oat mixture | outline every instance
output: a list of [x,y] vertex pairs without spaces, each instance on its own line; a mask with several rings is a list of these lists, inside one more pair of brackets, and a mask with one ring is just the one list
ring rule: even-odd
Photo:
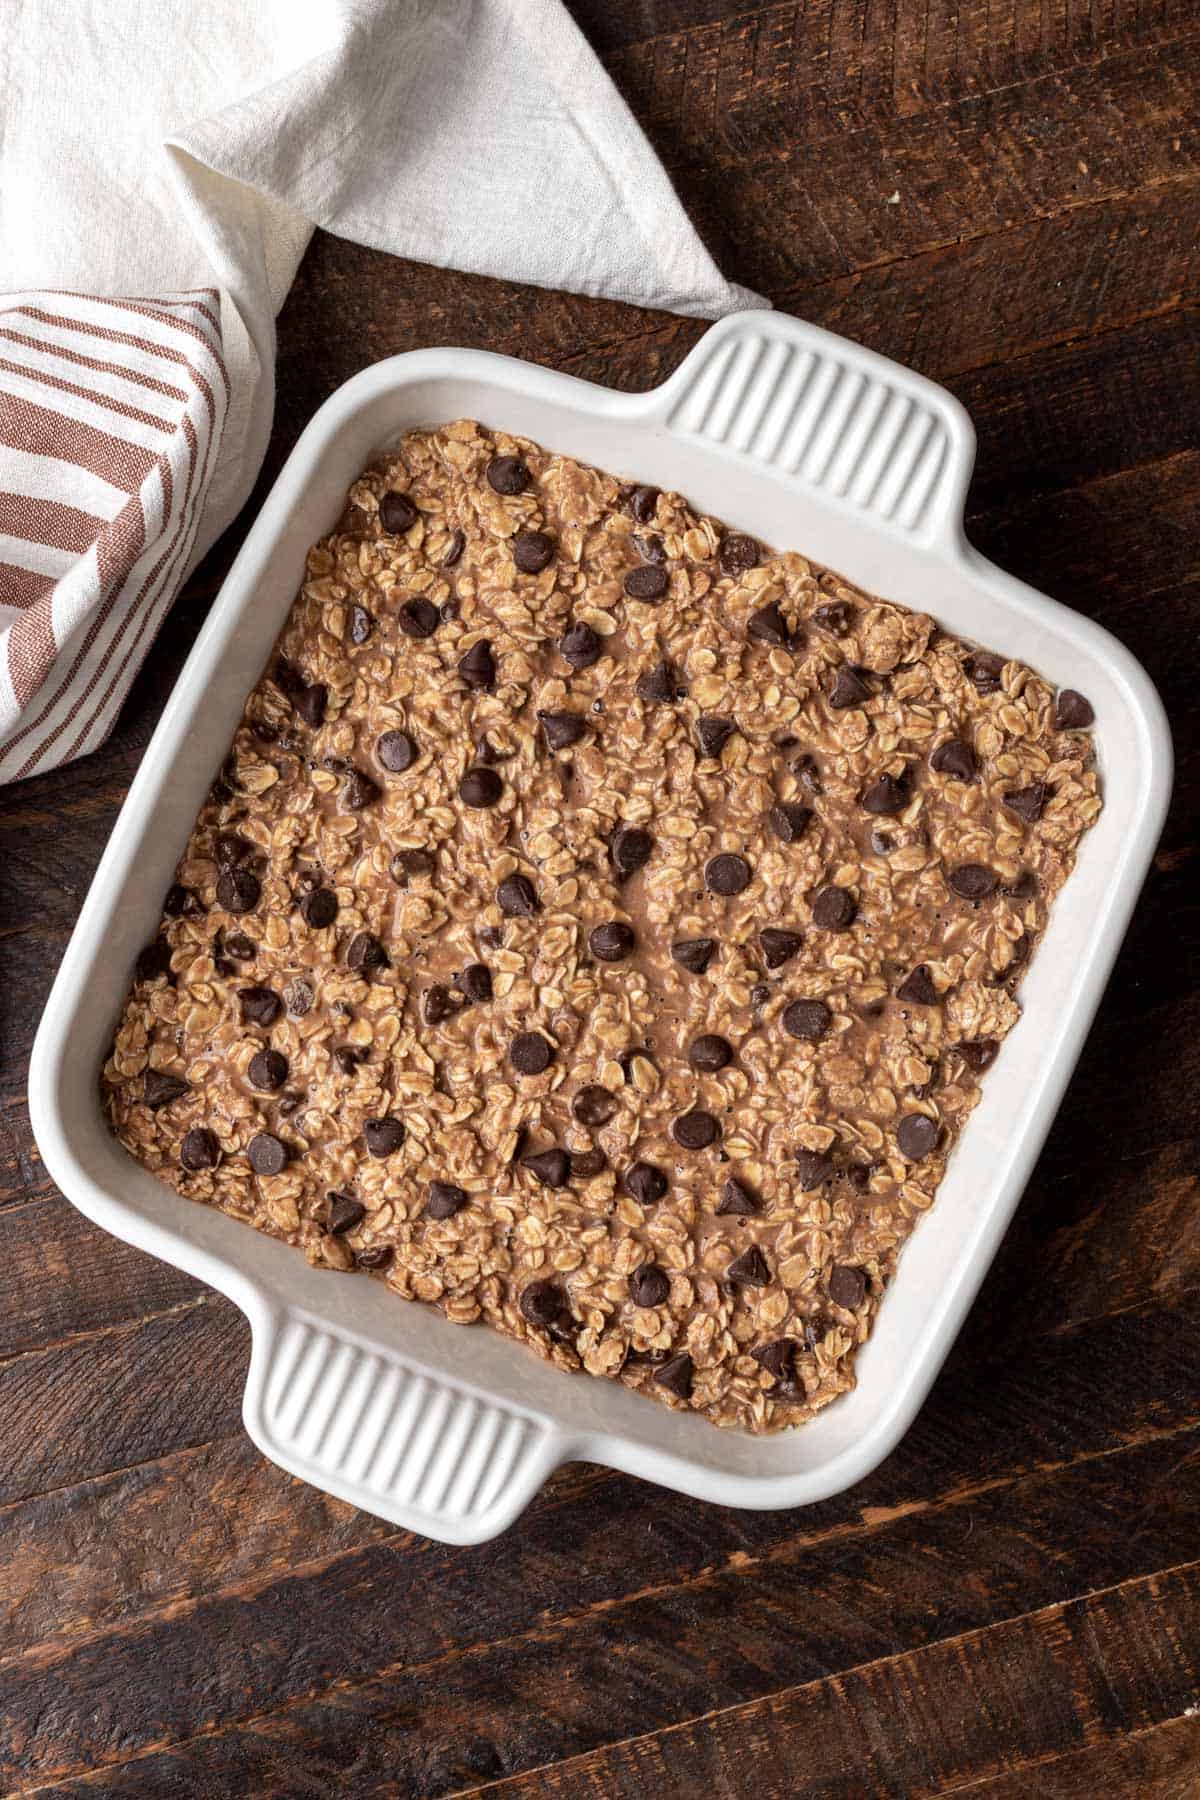
[[755,1432],[796,1424],[846,1390],[905,1238],[930,1204],[987,1066],[1020,1014],[1014,993],[1099,800],[1085,698],[941,632],[930,617],[871,597],[793,552],[773,553],[667,493],[635,485],[465,420],[408,436],[355,482],[341,525],[310,552],[304,584],[167,893],[159,935],[142,953],[102,1082],[113,1129],[137,1160],[191,1199],[220,1207],[335,1270],[363,1269],[464,1325],[483,1320],[565,1369],[614,1378],[651,1397]]

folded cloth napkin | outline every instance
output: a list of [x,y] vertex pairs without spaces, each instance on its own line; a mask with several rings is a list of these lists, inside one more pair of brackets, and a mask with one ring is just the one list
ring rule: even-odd
[[559,0],[206,0],[22,0],[0,41],[0,782],[22,778],[84,754],[103,742],[161,621],[189,570],[244,503],[266,448],[273,406],[274,322],[314,226],[411,259],[706,317],[762,301],[723,279],[698,239],[653,151]]

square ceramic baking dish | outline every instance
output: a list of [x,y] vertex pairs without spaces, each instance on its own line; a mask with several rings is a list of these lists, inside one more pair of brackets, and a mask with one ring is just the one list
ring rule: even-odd
[[[572,1458],[604,1463],[710,1501],[745,1507],[791,1507],[824,1498],[858,1481],[892,1450],[924,1399],[984,1276],[1038,1154],[1094,1014],[1160,831],[1171,784],[1171,746],[1161,705],[1143,670],[1106,632],[995,569],[964,542],[962,507],[975,445],[968,417],[944,390],[848,342],[785,317],[754,311],[713,326],[671,379],[650,394],[624,395],[491,354],[440,348],[402,355],[366,370],[335,393],[307,427],[246,540],[163,714],[93,882],[38,1031],[30,1078],[34,1130],[48,1170],[74,1204],[105,1229],[213,1284],[248,1314],[254,1338],[243,1415],[253,1441],[286,1470],[395,1523],[450,1542],[479,1542],[505,1529],[556,1465]],[[1021,991],[1024,1014],[989,1074],[934,1206],[905,1249],[872,1338],[858,1359],[858,1387],[797,1432],[754,1438],[651,1404],[615,1383],[565,1375],[491,1330],[455,1327],[430,1308],[401,1302],[381,1284],[313,1270],[297,1252],[176,1194],[132,1161],[110,1136],[99,1109],[98,1075],[139,947],[153,934],[176,860],[300,582],[307,547],[337,521],[347,487],[371,455],[410,428],[468,415],[637,480],[681,490],[693,504],[778,547],[796,548],[879,594],[931,612],[950,630],[1021,659],[1091,698],[1105,801]]]

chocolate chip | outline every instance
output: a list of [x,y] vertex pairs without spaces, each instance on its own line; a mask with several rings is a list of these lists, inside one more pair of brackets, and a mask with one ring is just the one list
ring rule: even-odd
[[874,827],[869,835],[869,842],[872,852],[879,855],[888,855],[894,846],[894,840],[887,834]]
[[314,729],[319,728],[324,720],[328,697],[328,689],[324,684],[316,683],[306,687],[294,697],[293,708],[305,724]]
[[436,631],[441,621],[437,606],[420,596],[408,599],[399,610],[398,621],[401,630],[405,635],[418,640],[429,639]]
[[659,1167],[646,1161],[638,1160],[624,1174],[624,1185],[629,1194],[643,1206],[655,1204],[666,1194],[668,1183],[665,1175]]
[[139,952],[136,962],[136,976],[139,981],[148,982],[171,973],[171,950],[166,940],[158,937]]
[[427,850],[414,848],[399,851],[392,858],[388,869],[392,878],[399,886],[407,886],[411,880],[432,875],[436,868],[436,857]]
[[1004,893],[1011,898],[1023,900],[1035,897],[1039,890],[1038,880],[1031,870],[1023,868],[1012,883],[1003,889]]
[[356,1229],[366,1216],[366,1207],[353,1196],[345,1192],[329,1191],[326,1196],[326,1230],[331,1235],[342,1235]]
[[666,569],[654,563],[645,563],[630,570],[624,579],[624,593],[631,598],[651,602],[661,599],[669,587]]
[[549,748],[556,751],[566,748],[580,740],[586,732],[586,721],[579,715],[568,712],[555,712],[539,710],[537,716]]
[[697,720],[696,733],[699,750],[703,757],[715,760],[719,759],[725,744],[736,729],[734,721],[727,717],[705,716]]
[[718,561],[722,574],[737,578],[759,564],[761,557],[760,547],[756,540],[744,534],[726,532],[722,539],[718,553]]
[[753,1006],[760,1009],[771,1000],[772,990],[768,983],[757,983],[752,987],[750,998]]
[[157,1111],[180,1097],[190,1089],[188,1082],[167,1072],[148,1068],[144,1071],[143,1086],[143,1101],[149,1109]]
[[302,979],[296,978],[284,989],[284,999],[289,1014],[294,1017],[303,1017],[310,1011],[314,1002],[314,991],[310,983]]
[[947,882],[953,892],[963,898],[970,900],[981,900],[993,894],[998,884],[998,878],[993,871],[982,865],[967,863],[956,867],[948,873]]
[[203,1127],[189,1129],[183,1140],[180,1152],[180,1164],[186,1171],[197,1172],[214,1168],[219,1160],[220,1152],[218,1140],[212,1131]]
[[809,1191],[817,1188],[831,1180],[834,1174],[834,1164],[832,1158],[828,1155],[805,1148],[799,1148],[795,1154],[799,1184],[802,1190]]
[[280,656],[277,660],[271,677],[275,684],[289,701],[293,701],[298,694],[304,691],[307,685],[304,677],[294,663],[287,658]]
[[401,773],[408,769],[418,756],[418,749],[413,739],[403,730],[392,730],[381,735],[377,741],[375,753],[382,766],[390,772]]
[[636,941],[635,934],[631,926],[622,921],[615,920],[606,922],[594,928],[589,935],[588,943],[592,956],[601,962],[614,963],[625,960],[634,950]]
[[360,605],[355,604],[350,607],[349,620],[349,634],[351,643],[356,646],[360,646],[368,641],[374,628],[375,622],[373,615]]
[[266,1028],[271,1026],[282,1012],[282,1003],[278,994],[268,986],[248,986],[238,990],[238,998],[241,1003],[244,1021]]
[[358,1250],[355,1254],[355,1263],[358,1268],[369,1271],[379,1270],[389,1265],[394,1257],[393,1247],[389,1245],[377,1245]]
[[1089,701],[1077,690],[1063,689],[1057,696],[1055,714],[1055,727],[1059,730],[1079,730],[1089,728],[1094,722],[1094,711]]
[[921,1161],[933,1151],[938,1139],[939,1131],[936,1122],[923,1113],[909,1113],[901,1119],[896,1134],[897,1144],[902,1154],[910,1161]]
[[713,893],[722,897],[733,897],[743,892],[750,882],[752,873],[749,863],[738,854],[722,853],[710,859],[705,867],[704,874],[705,886]]
[[757,1194],[744,1182],[731,1177],[724,1184],[720,1203],[716,1209],[717,1216],[754,1216],[760,1211],[761,1203]]
[[631,533],[631,543],[644,562],[662,564],[667,560],[665,547],[661,538],[655,533]]
[[303,919],[314,930],[327,928],[337,917],[339,905],[336,893],[328,887],[318,887],[305,895],[301,900],[299,909]]
[[437,983],[425,990],[421,1002],[421,1014],[423,1022],[428,1026],[437,1026],[457,1010],[449,988],[444,984]]
[[494,769],[477,765],[466,772],[459,784],[458,793],[463,804],[474,809],[488,809],[496,805],[503,793],[503,782]]
[[871,696],[871,691],[856,668],[846,663],[839,668],[828,697],[830,708],[840,710],[863,705]]
[[603,641],[591,627],[581,620],[571,624],[559,644],[560,655],[576,670],[593,666],[603,654]]
[[814,1043],[820,1041],[826,1034],[832,1021],[830,1010],[826,1004],[818,1000],[796,1000],[783,1011],[782,1022],[785,1030],[792,1036],[802,1041]]
[[508,454],[494,456],[486,467],[487,480],[494,491],[503,496],[515,496],[521,494],[529,485],[532,478],[530,469],[520,456]]
[[257,876],[247,869],[236,865],[228,865],[220,869],[216,884],[216,898],[219,905],[225,910],[233,914],[243,914],[255,909],[261,896],[261,884]]
[[717,1034],[707,1033],[694,1038],[689,1048],[688,1057],[691,1065],[700,1072],[717,1072],[725,1068],[733,1059],[733,1050],[727,1039]]
[[855,1312],[866,1296],[867,1286],[866,1276],[861,1269],[845,1265],[836,1265],[830,1272],[827,1291],[832,1304]]
[[857,915],[857,904],[850,890],[832,884],[819,891],[812,903],[812,923],[823,929],[844,931],[852,925]]
[[780,1339],[755,1349],[751,1353],[754,1359],[776,1382],[770,1392],[782,1398],[803,1400],[805,1396],[803,1384],[795,1368],[795,1357],[800,1347],[794,1339]]
[[864,810],[873,815],[890,816],[902,812],[909,803],[911,796],[904,776],[895,777],[885,772],[869,787],[862,797],[861,804]]
[[645,702],[655,704],[673,704],[687,691],[680,684],[678,674],[672,662],[664,658],[638,678],[636,685],[636,693]]
[[747,633],[751,639],[776,646],[784,646],[789,640],[789,628],[777,602],[770,602],[756,611],[748,620]]
[[590,1180],[602,1172],[607,1165],[607,1160],[602,1150],[594,1147],[584,1152],[572,1152],[570,1158],[572,1179]]
[[675,1119],[671,1128],[674,1139],[682,1147],[689,1150],[705,1149],[715,1142],[720,1135],[720,1126],[712,1114],[699,1109],[693,1110]]
[[984,651],[976,651],[968,656],[964,665],[968,676],[982,696],[996,692],[1000,687],[1005,661],[1003,657]]
[[539,911],[539,903],[536,891],[529,878],[517,872],[505,878],[499,885],[496,896],[498,904],[506,915],[514,917],[531,917]]
[[629,1277],[629,1292],[634,1304],[640,1308],[654,1308],[663,1304],[669,1295],[670,1285],[667,1275],[653,1263],[645,1263],[636,1268]]
[[361,770],[352,768],[340,795],[342,809],[349,812],[358,812],[380,799],[381,790],[377,784]]
[[783,965],[798,953],[802,946],[803,940],[800,933],[782,928],[766,927],[759,930],[759,937],[765,965],[768,969],[775,969]]
[[818,606],[815,610],[813,616],[814,621],[824,629],[839,637],[845,636],[851,630],[855,616],[855,609],[846,601],[835,601]]
[[341,1072],[349,1076],[353,1076],[366,1057],[366,1051],[357,1047],[347,1045],[335,1047],[332,1053],[333,1059]]
[[940,998],[938,991],[932,980],[928,965],[922,964],[914,968],[897,991],[897,998],[901,1001],[924,1006],[931,1006],[937,1004]]
[[236,862],[244,862],[254,848],[254,844],[249,844],[235,832],[217,832],[216,837],[216,861],[220,869]]
[[425,1210],[426,1216],[435,1220],[445,1220],[454,1216],[469,1204],[469,1198],[464,1189],[456,1184],[436,1180],[429,1183]]
[[553,1047],[540,1032],[527,1032],[520,1034],[513,1039],[509,1049],[509,1059],[515,1069],[523,1075],[535,1076],[544,1072],[554,1060],[555,1052]]
[[780,802],[770,809],[766,819],[777,837],[785,843],[794,843],[803,836],[813,817],[811,809],[801,804],[793,802]]
[[378,1159],[386,1158],[400,1149],[406,1139],[406,1129],[402,1121],[392,1115],[366,1121],[363,1128],[364,1141],[369,1154]]
[[651,523],[655,517],[660,490],[650,485],[639,485],[633,488],[628,498],[628,509],[635,521],[643,525]]
[[278,1051],[264,1048],[254,1055],[248,1066],[248,1076],[251,1086],[260,1091],[273,1092],[281,1089],[288,1077],[289,1067],[287,1058]]
[[653,1382],[681,1401],[687,1401],[691,1396],[694,1374],[694,1365],[691,1356],[686,1353],[680,1353],[660,1365],[655,1371],[652,1377]]
[[467,1004],[478,1004],[490,1002],[493,996],[493,984],[491,972],[486,964],[476,962],[467,965],[453,979]]
[[360,931],[352,938],[346,953],[346,965],[350,970],[368,974],[372,969],[390,967],[390,959],[380,940],[372,933]]
[[555,541],[549,534],[536,530],[526,530],[517,534],[511,545],[514,562],[520,573],[537,574],[546,568],[553,558],[555,551]]
[[242,933],[232,933],[224,936],[222,941],[224,954],[237,960],[251,960],[257,955],[257,947],[252,939]]
[[955,1046],[957,1053],[967,1067],[977,1073],[983,1072],[994,1062],[999,1050],[999,1041],[992,1039],[963,1041]]
[[1048,796],[1047,783],[1037,781],[1017,790],[1005,792],[1002,796],[1004,805],[1026,823],[1033,823],[1040,819]]
[[460,678],[472,689],[490,691],[495,685],[497,671],[490,640],[480,639],[459,659],[457,667]]
[[593,1083],[581,1089],[572,1103],[572,1114],[578,1122],[590,1128],[598,1128],[609,1122],[618,1110],[618,1102],[607,1088]]
[[950,739],[939,745],[930,756],[930,766],[934,771],[964,782],[972,781],[977,777],[978,767],[974,752],[970,745],[959,739]]
[[726,1280],[737,1285],[764,1286],[771,1280],[771,1271],[761,1249],[756,1245],[751,1245],[729,1265],[726,1271]]
[[626,878],[647,864],[653,850],[654,842],[650,834],[641,828],[622,824],[617,827],[613,834],[610,845],[610,851],[615,868],[619,877]]
[[258,1176],[275,1176],[282,1172],[290,1160],[290,1153],[286,1145],[276,1136],[263,1131],[252,1137],[247,1145],[246,1154],[251,1168]]
[[560,1188],[566,1185],[570,1177],[571,1160],[567,1152],[560,1148],[556,1147],[522,1157],[521,1164],[541,1184],[551,1188]]
[[174,883],[168,890],[163,903],[163,911],[168,917],[194,916],[203,913],[205,909],[198,896],[190,889],[178,883]]
[[706,936],[693,939],[675,941],[671,946],[671,955],[674,961],[690,974],[704,974],[708,968],[716,948],[716,941]]
[[418,518],[418,510],[406,495],[393,490],[382,495],[379,504],[379,517],[384,528],[389,534],[398,535],[408,531]]
[[547,1327],[560,1318],[566,1307],[565,1297],[559,1285],[550,1279],[541,1279],[528,1284],[522,1291],[519,1302],[521,1312],[528,1322],[539,1327]]

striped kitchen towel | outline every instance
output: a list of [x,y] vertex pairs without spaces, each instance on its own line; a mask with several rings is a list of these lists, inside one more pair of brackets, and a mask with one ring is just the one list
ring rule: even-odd
[[13,781],[70,760],[103,743],[188,564],[218,453],[231,390],[222,354],[217,291],[199,289],[172,299],[110,299],[53,291],[0,296],[0,781]]

